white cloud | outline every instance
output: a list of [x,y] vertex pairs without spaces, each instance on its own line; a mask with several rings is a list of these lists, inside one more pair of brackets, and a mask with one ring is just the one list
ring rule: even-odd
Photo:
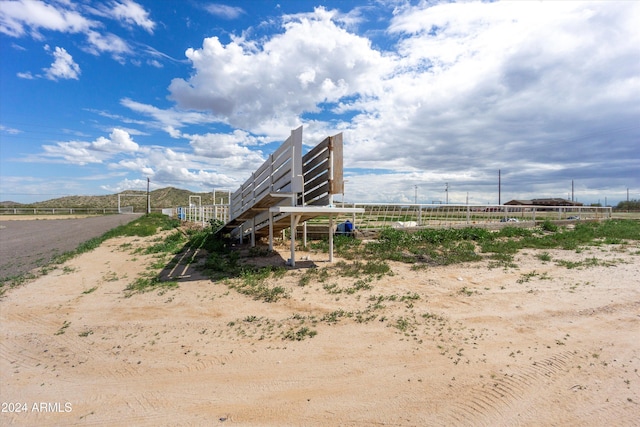
[[22,37],[28,35],[39,40],[45,39],[42,31],[54,31],[71,34],[84,34],[87,44],[81,48],[94,55],[105,53],[111,54],[117,60],[123,63],[125,55],[132,55],[132,48],[124,39],[112,33],[104,32],[104,24],[87,16],[112,18],[121,22],[128,26],[136,25],[151,33],[155,27],[155,22],[149,18],[149,13],[137,3],[129,0],[125,0],[121,2],[114,1],[96,8],[72,2],[62,1],[48,3],[38,0],[14,0],[3,1],[0,10],[0,32],[13,37]]
[[[124,170],[150,177],[152,181],[162,186],[199,187],[209,189],[214,187],[231,189],[236,187],[240,184],[239,177],[244,177],[249,174],[263,162],[255,152],[248,152],[243,155],[224,157],[206,156],[201,153],[197,154],[191,151],[187,152],[165,147],[147,146],[141,148],[141,152],[134,157],[130,156],[108,166],[112,170]],[[198,150],[205,151],[215,150],[196,137]],[[232,142],[224,149],[234,151]],[[217,139],[213,134],[207,137],[211,140]],[[242,150],[238,150],[238,154],[243,154]],[[226,138],[222,135],[221,140]]]
[[[586,2],[498,2],[492,3],[421,4],[403,11],[393,19],[390,29],[399,39],[394,77],[385,81],[384,92],[357,105],[364,111],[347,123],[345,166],[350,167],[436,172],[441,177],[449,176],[467,188],[486,187],[490,193],[496,171],[502,167],[512,192],[518,188],[533,188],[539,176],[552,181],[556,172],[543,169],[546,164],[562,171],[556,179],[566,179],[568,172],[585,178],[595,175],[593,169],[610,167],[621,159],[637,157],[633,153],[638,127],[631,126],[640,114],[640,107],[636,101],[640,96],[640,38],[635,23],[640,17],[640,8],[633,2],[600,3]],[[471,169],[478,174],[473,180],[462,179],[454,173]],[[628,167],[620,166],[618,180],[633,173]],[[405,181],[405,187],[411,187],[412,178]],[[417,184],[436,185],[427,180]]]
[[21,130],[5,126],[0,124],[0,132],[6,133],[12,135],[16,135],[22,133],[22,131]]
[[[44,70],[47,78],[51,80],[68,79],[78,79],[81,72],[78,64],[74,62],[72,57],[64,48],[56,47],[53,53],[55,59],[51,66]],[[47,45],[44,50],[50,50]]]
[[198,185],[202,188],[210,190],[216,187],[225,187],[230,184],[237,185],[235,181],[228,178],[227,176],[213,172],[201,170],[193,170],[183,167],[177,167],[167,164],[164,168],[157,170],[153,176],[153,180],[164,183],[167,185],[177,185],[184,186],[186,182],[192,185]]
[[141,6],[133,1],[125,0],[122,2],[115,1],[111,3],[111,10],[110,12],[114,18],[120,20],[128,25],[136,25],[141,27],[151,34],[157,24],[149,18],[149,13]]
[[79,165],[85,165],[91,163],[102,163],[102,157],[90,149],[90,144],[85,142],[72,141],[70,142],[60,142],[55,145],[43,145],[42,147],[45,153],[42,158],[55,162],[58,162]]
[[96,24],[84,17],[71,7],[65,9],[59,5],[48,4],[42,1],[26,0],[17,0],[15,1],[3,1],[0,10],[0,31],[12,37],[19,37],[25,35],[29,30],[34,38],[43,38],[39,30],[48,30],[75,33],[85,31]]
[[36,78],[31,72],[19,72],[15,75],[20,78],[30,80],[32,80]]
[[[147,183],[147,179],[131,179],[125,178],[117,183],[116,185],[102,185],[100,188],[111,193],[120,193],[127,190],[137,190],[146,189]],[[150,187],[152,190],[157,189],[162,187],[154,182],[150,182]]]
[[242,8],[220,4],[208,4],[203,6],[204,9],[211,14],[220,17],[224,19],[235,19],[246,12]]
[[43,145],[44,154],[35,159],[33,158],[27,159],[31,161],[50,161],[81,165],[93,163],[102,163],[118,155],[126,153],[135,153],[141,148],[133,141],[128,132],[121,129],[114,129],[108,138],[100,137],[93,142],[79,141],[75,141],[59,142],[54,145]]
[[276,35],[261,45],[256,42],[237,38],[225,46],[215,37],[205,39],[201,49],[188,49],[186,55],[193,65],[195,72],[189,80],[174,79],[169,88],[172,98],[184,109],[208,110],[217,115],[225,116],[230,124],[249,130],[258,129],[266,122],[281,122],[281,128],[291,129],[298,121],[297,117],[306,112],[319,111],[318,103],[335,102],[346,96],[365,96],[372,93],[380,83],[380,76],[390,69],[390,63],[378,52],[371,48],[369,40],[346,31],[332,21],[333,14],[320,7],[313,14],[293,18],[283,24],[284,33]]
[[18,51],[26,52],[24,51],[28,50],[24,47],[16,43],[12,43],[11,46],[13,48]]
[[110,33],[103,33],[91,30],[85,33],[90,44],[83,49],[94,55],[98,55],[102,53],[110,53],[112,57],[120,62],[123,62],[123,57],[132,53],[131,48],[127,42],[117,35]]
[[135,158],[130,158],[122,160],[116,163],[111,164],[110,167],[112,169],[123,169],[136,172],[145,172],[146,175],[154,175],[154,169],[149,166],[149,160],[145,158],[141,157]]
[[[74,165],[103,164],[111,171],[111,177],[118,173],[134,174],[149,177],[159,186],[199,187],[205,189],[220,188],[231,189],[236,187],[257,167],[264,161],[260,152],[249,149],[248,147],[264,143],[264,139],[255,137],[243,131],[237,131],[227,134],[180,135],[188,140],[190,149],[186,150],[182,147],[166,147],[151,145],[140,145],[132,139],[130,133],[123,129],[114,129],[108,137],[99,137],[92,142],[74,140],[43,145],[43,153],[23,159],[26,161],[70,164]],[[102,186],[103,189],[127,189],[128,177],[119,185]]]
[[119,102],[124,106],[140,114],[151,117],[155,121],[153,125],[164,130],[173,137],[179,136],[179,131],[176,129],[192,124],[202,124],[222,121],[222,118],[216,118],[202,112],[178,110],[179,109],[166,109],[164,110],[148,104],[139,103],[128,98],[124,98]]
[[[425,3],[397,10],[388,31],[398,41],[392,52],[375,51],[368,39],[343,29],[345,17],[319,7],[312,13],[284,16],[281,33],[259,41],[237,36],[225,45],[215,36],[204,40],[201,48],[187,50],[186,55],[194,68],[190,79],[175,78],[168,89],[178,108],[163,110],[126,99],[123,104],[158,121],[174,137],[188,138],[196,156],[211,158],[227,157],[233,163],[251,150],[242,139],[247,133],[191,135],[178,131],[187,123],[201,123],[207,118],[269,138],[285,139],[291,129],[305,123],[306,139],[341,131],[345,133],[345,168],[377,171],[376,197],[364,197],[372,189],[373,175],[352,179],[353,192],[360,188],[363,200],[388,200],[420,183],[426,191],[439,193],[446,179],[458,193],[450,193],[461,200],[465,188],[477,188],[476,203],[492,200],[497,169],[504,169],[505,187],[531,195],[540,174],[550,179],[568,169],[584,177],[608,155],[604,140],[620,158],[634,157],[628,135],[638,130],[627,125],[640,113],[637,101],[640,91],[639,33],[634,26],[640,19],[640,7],[634,3],[551,2]],[[326,112],[356,114],[347,121],[324,122],[307,118],[310,114]],[[622,175],[631,173],[627,164],[615,167]],[[351,14],[351,26],[361,21],[360,14]],[[202,115],[188,110],[210,111],[214,116]],[[242,163],[242,171],[255,161]]]
[[260,152],[255,151],[247,147],[257,144],[259,140],[244,131],[237,130],[229,134],[184,135],[189,139],[194,155],[218,160],[218,165],[223,167],[228,170],[241,170],[245,171],[254,169],[261,165],[264,160]]
[[121,129],[114,129],[109,138],[100,137],[91,144],[91,148],[96,150],[114,153],[123,152],[135,152],[139,150],[138,144],[134,142],[128,132]]

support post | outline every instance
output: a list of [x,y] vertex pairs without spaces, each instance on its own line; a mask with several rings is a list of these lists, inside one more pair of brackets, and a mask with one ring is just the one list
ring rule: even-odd
[[291,230],[291,241],[290,245],[291,255],[289,266],[295,267],[295,249],[296,229],[299,222],[303,214],[297,214],[291,213],[291,220],[290,224]]
[[289,265],[293,267],[295,267],[295,221],[294,216],[292,213],[290,216],[290,254]]
[[333,215],[329,215],[329,262],[333,262],[333,253],[334,243],[333,245],[334,228]]
[[292,213],[290,216],[290,256],[289,265],[293,267],[295,267],[295,246],[296,230],[296,226],[295,215]]
[[255,217],[252,218],[251,229],[251,243],[250,241],[251,247],[255,247]]
[[305,247],[306,249],[307,243],[307,223],[306,220],[303,224],[303,247]]
[[273,251],[273,213],[269,211],[269,251]]

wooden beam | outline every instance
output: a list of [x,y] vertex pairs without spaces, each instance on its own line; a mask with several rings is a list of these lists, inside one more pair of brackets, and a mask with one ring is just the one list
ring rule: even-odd
[[343,137],[341,132],[331,138],[331,147],[333,160],[333,164],[331,165],[332,171],[330,194],[342,194],[344,189],[343,172]]

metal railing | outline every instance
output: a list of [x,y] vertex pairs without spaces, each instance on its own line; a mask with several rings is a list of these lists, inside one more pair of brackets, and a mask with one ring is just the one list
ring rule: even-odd
[[235,219],[253,207],[270,193],[298,193],[303,190],[302,173],[302,126],[291,131],[291,135],[283,143],[235,192],[231,194],[230,206],[231,206],[229,219]]

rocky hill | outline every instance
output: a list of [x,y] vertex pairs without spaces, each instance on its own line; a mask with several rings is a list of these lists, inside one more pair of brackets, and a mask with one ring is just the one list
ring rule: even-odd
[[[29,204],[21,204],[9,201],[4,202],[0,202],[0,207],[23,207],[46,208],[118,208],[118,194],[95,196],[67,196]],[[213,194],[209,192],[198,193],[186,190],[170,187],[159,189],[150,192],[151,205],[154,210],[161,208],[168,208],[180,206],[187,206],[189,203],[189,196],[200,196],[202,205],[211,205],[213,202]],[[140,211],[146,209],[147,198],[145,191],[125,191],[120,194],[122,207],[129,206],[133,206],[135,211]],[[219,204],[222,197],[224,203],[228,203],[229,193],[224,193],[216,192],[216,199]],[[192,198],[192,203],[199,203]]]

